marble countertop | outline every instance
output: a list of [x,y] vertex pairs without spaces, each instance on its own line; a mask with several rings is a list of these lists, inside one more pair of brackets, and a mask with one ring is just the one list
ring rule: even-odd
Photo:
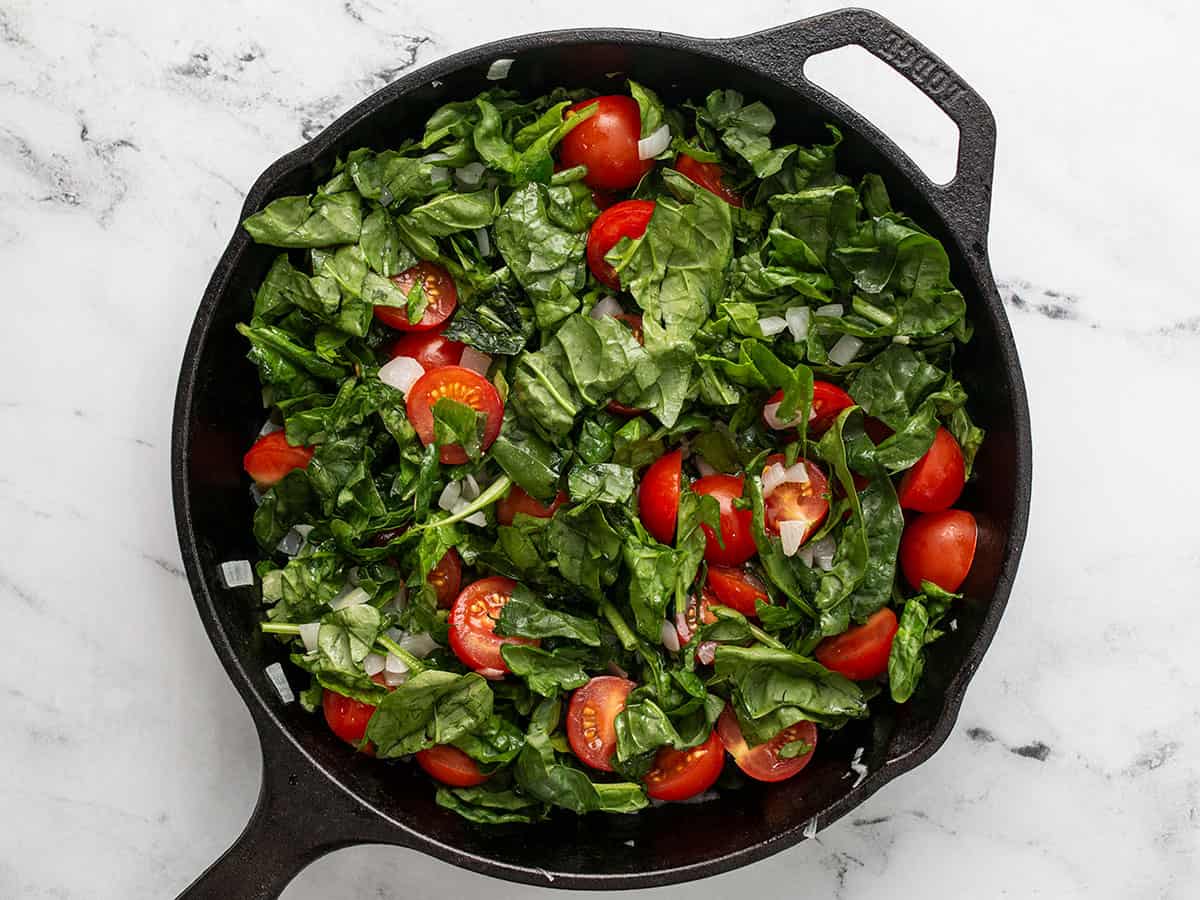
[[[602,12],[535,0],[519,4],[424,4],[378,0],[162,3],[0,0],[0,259],[6,315],[0,338],[0,599],[6,622],[0,640],[0,898],[164,897],[179,891],[232,841],[249,815],[259,783],[259,755],[250,719],[220,667],[197,618],[180,566],[168,487],[169,423],[178,364],[197,301],[256,174],[363,96],[410,68],[503,34],[579,25],[624,25],[718,36],[749,32],[818,11],[813,3],[695,4],[610,0]],[[1186,898],[1200,885],[1200,619],[1193,613],[1200,593],[1200,479],[1185,474],[1199,433],[1192,408],[1200,379],[1200,295],[1195,278],[1196,134],[1192,37],[1200,14],[1165,0],[1123,5],[1119,17],[1077,4],[880,2],[880,9],[944,56],[993,106],[1000,132],[990,250],[1025,366],[1033,417],[1036,480],[1027,551],[1005,621],[970,690],[953,736],[935,757],[805,844],[701,886],[711,896]],[[295,879],[284,897],[550,897],[549,892],[487,880],[406,850],[362,846],[324,858]],[[885,124],[920,156],[946,154],[945,142],[930,139],[918,101],[888,103]],[[674,887],[656,897],[692,897],[696,887]]]

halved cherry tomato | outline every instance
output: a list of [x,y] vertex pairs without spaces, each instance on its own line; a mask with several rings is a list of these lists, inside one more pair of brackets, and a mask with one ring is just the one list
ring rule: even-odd
[[[796,723],[783,730],[770,740],[754,747],[749,747],[743,736],[735,711],[727,704],[717,722],[717,731],[724,747],[733,757],[737,765],[747,775],[762,782],[779,782],[794,776],[806,766],[811,759],[817,743],[817,729],[812,722],[804,721]],[[812,748],[805,755],[793,757],[780,757],[779,752],[783,746],[799,741]]]
[[307,446],[292,446],[287,440],[285,431],[279,430],[262,436],[252,446],[244,456],[243,461],[244,469],[260,487],[274,486],[293,470],[306,468],[314,453],[314,448]]
[[609,772],[613,771],[610,759],[616,747],[615,717],[624,708],[626,698],[636,685],[630,680],[614,676],[596,676],[573,693],[568,708],[566,723],[567,738],[573,752],[585,764],[599,770]]
[[506,642],[539,646],[541,640],[514,636],[503,637],[494,633],[495,624],[503,608],[511,597],[517,582],[503,576],[492,576],[474,582],[462,591],[452,605],[449,617],[449,642],[452,650],[463,664],[489,679],[499,679],[509,671],[501,655],[500,649]]
[[[630,328],[639,344],[644,343],[643,332],[642,316],[636,314],[623,313],[612,316]],[[614,400],[610,400],[607,405],[607,410],[615,415],[630,416],[639,415],[643,410],[621,404]]]
[[[775,535],[780,534],[779,525],[785,521],[806,521],[808,525],[801,539],[801,545],[817,531],[827,516],[829,509],[829,483],[824,471],[810,460],[804,460],[809,481],[803,483],[795,482],[786,482],[777,486],[765,499],[765,525],[768,532]],[[774,454],[767,458],[765,465],[784,464],[786,458],[781,454]]]
[[699,479],[691,485],[694,493],[713,497],[719,502],[721,535],[725,547],[719,544],[716,536],[708,525],[701,525],[706,537],[705,559],[711,564],[730,566],[740,566],[754,556],[757,550],[752,531],[752,513],[750,509],[738,509],[733,506],[733,500],[743,497],[744,479],[740,476],[714,474]]
[[709,163],[701,162],[690,156],[682,153],[675,159],[674,168],[693,182],[719,197],[726,202],[735,207],[743,207],[742,198],[724,185],[723,181],[724,171],[718,163]]
[[691,749],[680,751],[670,747],[663,747],[657,753],[653,767],[645,778],[647,793],[652,798],[665,801],[682,801],[705,791],[718,779],[724,764],[724,749],[715,730],[704,743]]
[[[827,431],[842,410],[854,405],[853,399],[841,388],[829,382],[818,380],[813,382],[813,397],[807,429],[810,434],[819,435]],[[776,425],[767,418],[766,407],[779,403],[783,400],[783,390],[775,392],[764,406],[763,420],[767,427],[775,429]]]
[[450,317],[457,305],[457,290],[453,278],[447,270],[432,262],[424,261],[396,275],[391,276],[390,280],[407,296],[419,279],[421,283],[426,306],[421,319],[416,325],[409,322],[407,310],[400,307],[374,306],[374,316],[385,324],[397,330],[413,332],[429,331],[437,328]]
[[450,609],[460,590],[462,575],[462,561],[456,549],[450,548],[441,559],[429,572],[426,578],[427,582],[435,588],[438,608]]
[[707,583],[719,603],[735,610],[748,617],[757,617],[756,604],[758,600],[769,605],[771,601],[765,587],[757,577],[741,569],[713,565],[708,568]]
[[642,476],[638,491],[639,515],[648,532],[660,542],[669,545],[674,543],[680,496],[682,472],[682,454],[679,449],[663,455],[651,465]]
[[[327,723],[334,734],[351,745],[357,747],[363,739],[369,721],[376,710],[376,706],[358,701],[329,690],[324,690],[322,698],[322,709]],[[374,752],[368,747],[368,752]]]
[[389,347],[387,352],[391,358],[406,356],[417,360],[426,371],[444,366],[459,365],[466,344],[444,338],[440,330],[436,332],[414,332],[402,336]]
[[628,200],[613,205],[600,214],[592,224],[587,237],[586,256],[590,270],[600,282],[615,290],[620,290],[619,276],[613,267],[605,260],[605,256],[622,237],[637,238],[644,234],[655,209],[655,202],[646,200]]
[[496,520],[500,525],[511,526],[518,513],[538,518],[551,518],[556,510],[568,500],[567,494],[560,490],[549,505],[544,504],[531,496],[518,485],[514,484],[507,495],[496,506]]
[[[412,385],[407,400],[407,415],[425,446],[433,443],[435,438],[433,407],[439,399],[448,398],[464,404],[486,415],[482,444],[483,451],[489,448],[499,434],[503,418],[504,406],[496,389],[486,378],[471,370],[458,366],[446,366],[428,371]],[[460,464],[468,461],[468,455],[460,445],[454,444],[440,447],[440,461],[447,464]]]
[[417,752],[415,756],[418,765],[428,774],[439,782],[454,787],[470,787],[484,783],[489,777],[481,773],[475,761],[463,751],[452,745],[445,744]]
[[954,509],[922,514],[906,526],[902,535],[899,550],[899,560],[906,579],[912,587],[919,590],[922,581],[928,581],[949,592],[956,592],[967,576],[974,558],[978,535],[978,527],[974,516],[968,512]]
[[884,607],[869,617],[865,623],[852,627],[844,633],[824,639],[816,648],[814,656],[825,667],[855,681],[873,679],[886,672],[892,643],[899,626],[895,613],[891,609]]
[[711,605],[720,605],[707,583],[702,590],[699,600],[693,592],[689,597],[685,612],[676,614],[676,628],[681,644],[686,644],[692,639],[692,635],[700,624],[711,624],[717,621],[717,617],[711,610]]
[[922,512],[933,512],[949,508],[959,499],[965,483],[965,462],[959,445],[947,429],[939,426],[929,450],[903,475],[897,492],[901,507]]
[[588,173],[584,180],[590,187],[605,190],[624,190],[632,187],[654,166],[654,161],[639,159],[638,144],[641,134],[641,118],[638,103],[629,96],[607,95],[579,102],[565,109],[568,117],[594,104],[598,107],[592,115],[565,135],[560,144],[560,158],[564,167],[587,166]]

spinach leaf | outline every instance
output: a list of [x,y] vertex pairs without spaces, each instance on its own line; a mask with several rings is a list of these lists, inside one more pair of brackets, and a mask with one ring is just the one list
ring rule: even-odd
[[279,198],[245,220],[242,225],[257,243],[281,247],[320,247],[357,242],[361,231],[362,217],[360,196],[354,191],[342,191],[337,193],[327,194],[320,192],[310,196],[294,196]]
[[534,723],[527,735],[525,747],[517,759],[514,770],[516,781],[525,793],[547,804],[563,807],[579,814],[597,811],[619,813],[632,813],[649,805],[644,790],[639,783],[625,783],[593,782],[583,771],[558,761],[548,734]]
[[585,685],[590,678],[579,661],[561,652],[552,652],[528,645],[516,644],[503,644],[501,648],[501,655],[512,673],[523,678],[530,690],[544,697],[554,697],[564,690],[571,690]]
[[487,724],[492,714],[493,695],[485,679],[474,673],[463,675],[433,670],[426,670],[418,673],[387,694],[380,702],[367,727],[366,739],[375,745],[377,758],[391,758],[411,754],[438,744],[451,743],[462,736]]
[[492,225],[499,211],[497,193],[492,190],[482,190],[470,193],[447,192],[439,195],[427,202],[414,208],[400,218],[399,223],[404,230],[434,237],[444,237],[458,232],[483,228]]
[[778,172],[786,160],[796,149],[795,144],[772,149],[769,135],[775,124],[775,117],[765,105],[757,101],[746,105],[741,94],[732,90],[716,90],[706,98],[705,112],[708,123],[719,132],[722,143],[749,164],[758,178],[765,178]]
[[[277,357],[319,378],[339,380],[346,375],[346,369],[322,358],[313,350],[296,343],[295,337],[280,327],[268,325],[253,327],[239,323],[236,327],[239,332],[250,341],[252,348],[250,359],[260,366],[260,372],[267,383],[278,383],[269,371],[264,368],[264,364],[268,365]],[[296,376],[294,368],[291,375],[284,373],[284,380],[290,380]]]
[[501,432],[491,449],[491,456],[512,480],[532,496],[543,501],[550,501],[556,495],[562,461],[561,453],[550,443],[523,429],[514,415],[507,411]]
[[380,153],[364,152],[348,162],[347,169],[358,191],[364,198],[377,201],[386,207],[396,206],[410,200],[426,197],[448,186],[445,169],[418,158],[407,157],[396,151],[388,150]]
[[484,725],[454,740],[453,744],[487,769],[506,765],[516,758],[524,744],[524,733],[508,720],[494,713]]
[[454,812],[471,822],[486,825],[511,824],[527,824],[539,821],[545,817],[545,805],[535,799],[518,793],[510,788],[497,787],[490,781],[484,784],[467,788],[455,788],[439,787],[434,795],[437,805]]
[[632,496],[634,488],[634,472],[629,467],[611,463],[602,463],[594,465],[576,465],[568,473],[568,492],[572,501],[579,503],[593,502],[612,503],[622,503]]
[[919,597],[906,601],[900,620],[899,628],[893,640],[888,662],[889,689],[892,699],[898,703],[905,703],[911,698],[923,672],[925,660],[924,648],[929,627],[929,618],[924,604]]
[[257,542],[266,552],[272,552],[294,525],[307,521],[315,510],[315,500],[307,474],[304,470],[292,470],[278,483],[266,492],[262,502],[254,513],[252,531]]
[[434,402],[433,409],[434,431],[435,441],[439,447],[460,446],[471,460],[477,460],[481,456],[483,431],[487,417],[466,404],[447,397],[441,397]]
[[562,576],[590,596],[599,600],[604,589],[614,582],[617,572],[616,561],[621,558],[622,540],[606,519],[600,507],[592,504],[560,508],[551,520],[547,536],[547,543],[553,550],[557,566]]
[[573,639],[589,646],[600,646],[600,635],[598,622],[593,619],[587,619],[558,610],[550,608],[538,600],[533,592],[523,585],[518,584],[509,601],[505,604],[495,625],[495,632],[502,636],[518,636],[532,638],[560,637]]
[[880,420],[896,431],[901,430],[923,401],[945,379],[945,373],[925,360],[924,356],[909,348],[899,345],[891,345],[858,370],[849,381],[848,391],[857,404],[869,415]]

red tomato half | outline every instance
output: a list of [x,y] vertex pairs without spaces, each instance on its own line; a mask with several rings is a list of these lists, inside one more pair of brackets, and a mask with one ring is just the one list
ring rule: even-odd
[[656,460],[644,473],[639,484],[638,495],[639,511],[642,523],[653,537],[662,543],[670,545],[674,544],[682,476],[682,454],[679,449],[668,453]]
[[676,613],[676,628],[681,644],[686,644],[691,640],[694,632],[700,624],[711,624],[717,621],[717,617],[711,610],[712,604],[720,605],[708,585],[705,585],[698,600],[694,593],[689,596],[688,603],[684,614]]
[[572,750],[579,759],[589,766],[602,771],[613,771],[610,760],[616,746],[615,717],[624,708],[627,696],[636,685],[630,680],[614,676],[596,676],[573,693],[569,705],[566,722],[567,738]]
[[903,475],[897,492],[902,508],[924,512],[932,512],[949,508],[958,500],[965,483],[965,462],[959,445],[947,429],[939,426],[930,449]]
[[[829,382],[818,380],[813,383],[813,397],[807,429],[810,434],[819,435],[827,431],[842,410],[854,405],[853,399],[841,388]],[[776,391],[763,407],[782,402],[784,392]],[[770,428],[775,427],[767,420],[764,410],[763,422]]]
[[361,702],[326,689],[322,697],[322,707],[325,719],[330,728],[339,738],[356,747],[363,740],[368,723],[377,708],[373,705]]
[[826,638],[817,647],[814,654],[817,660],[828,669],[839,673],[850,679],[858,681],[873,679],[886,672],[892,643],[899,626],[895,613],[886,607],[870,616],[864,624],[852,627],[842,634]]
[[[612,317],[625,324],[632,332],[639,344],[644,343],[643,332],[642,316],[628,313],[620,313]],[[615,415],[630,416],[640,415],[642,410],[619,403],[614,400],[610,400],[607,405],[607,410]]]
[[459,365],[465,346],[460,342],[449,340],[438,332],[414,332],[402,336],[389,347],[387,352],[392,359],[402,356],[410,357],[417,360],[426,371],[444,366]]
[[540,646],[540,640],[520,637],[502,637],[494,633],[495,622],[512,595],[516,582],[506,577],[492,576],[472,583],[461,592],[451,607],[449,618],[449,641],[451,648],[462,663],[487,678],[499,679],[509,671],[500,653],[501,646],[507,642]]
[[549,505],[544,504],[531,496],[518,485],[513,485],[508,494],[497,504],[496,513],[497,522],[501,525],[510,526],[518,513],[538,518],[551,518],[558,508],[568,501],[568,495],[560,490]]
[[564,167],[587,166],[588,173],[584,180],[591,188],[605,190],[625,190],[633,187],[654,166],[654,160],[639,160],[638,145],[641,134],[641,117],[637,102],[627,95],[607,95],[579,102],[567,108],[564,115],[569,116],[595,104],[597,109],[591,116],[564,136],[560,144],[560,158]]
[[[800,544],[808,540],[819,528],[826,518],[829,508],[829,482],[824,472],[810,460],[805,460],[805,469],[810,479],[805,483],[789,482],[778,485],[765,499],[765,525],[768,532],[778,536],[780,523],[786,521],[805,521],[809,523]],[[766,467],[776,463],[783,465],[785,459],[782,454],[774,454],[766,459]]]
[[[724,747],[733,757],[737,765],[747,775],[762,782],[779,782],[794,776],[806,766],[811,759],[817,743],[817,729],[813,723],[806,721],[799,722],[785,729],[770,740],[754,747],[749,747],[743,736],[735,713],[731,706],[727,704],[717,723],[717,731]],[[801,756],[788,758],[779,756],[780,749],[787,744],[800,741],[814,749]]]
[[720,524],[724,548],[719,544],[716,536],[708,525],[701,525],[707,540],[705,559],[711,564],[730,566],[740,566],[754,556],[757,550],[752,531],[752,513],[750,509],[735,509],[732,501],[743,496],[744,480],[741,476],[714,474],[699,479],[691,485],[696,494],[711,496],[717,499],[720,507]]
[[724,750],[715,730],[704,743],[696,747],[682,751],[667,747],[661,748],[657,753],[653,767],[645,778],[647,793],[652,798],[665,801],[682,801],[705,791],[716,781],[722,770],[724,762]]
[[416,761],[423,770],[437,781],[453,787],[469,787],[481,784],[487,780],[488,776],[482,774],[474,760],[463,751],[451,745],[437,745],[429,749],[421,751],[415,754]]
[[748,617],[757,617],[756,604],[758,600],[769,605],[771,601],[764,585],[752,574],[740,569],[713,565],[708,568],[707,584],[720,604],[731,608]]
[[456,549],[450,548],[441,559],[429,572],[426,579],[435,589],[438,608],[449,609],[452,605],[460,590],[462,577],[462,561]]
[[426,304],[422,319],[416,324],[409,323],[407,310],[399,307],[374,306],[374,316],[386,325],[398,330],[412,332],[429,331],[437,328],[450,317],[457,305],[457,291],[455,283],[449,272],[435,263],[423,261],[389,279],[407,296],[417,281],[421,282]]
[[[433,443],[435,438],[433,408],[438,399],[447,398],[460,402],[486,415],[482,444],[483,451],[492,445],[501,430],[504,406],[496,389],[486,378],[471,370],[458,366],[446,366],[428,371],[413,384],[407,399],[407,415],[425,446]],[[466,451],[458,445],[447,445],[440,448],[440,461],[447,464],[460,464],[469,461]]]
[[922,581],[928,581],[949,592],[956,592],[967,576],[974,558],[978,535],[977,523],[973,514],[960,510],[944,510],[921,515],[905,527],[899,547],[899,560],[906,579],[912,587],[919,590]]
[[615,290],[620,290],[619,276],[613,267],[605,260],[605,256],[622,237],[637,238],[644,234],[655,209],[655,202],[646,200],[628,200],[616,204],[603,211],[591,225],[587,238],[586,255],[590,270],[600,282]]
[[725,186],[723,182],[724,171],[719,164],[701,162],[685,154],[680,154],[674,164],[674,168],[693,182],[719,197],[726,202],[735,207],[743,207],[742,198]]
[[293,470],[306,468],[314,453],[314,448],[307,446],[294,446],[288,443],[285,432],[280,430],[261,436],[243,457],[244,469],[260,487],[269,487],[275,485]]

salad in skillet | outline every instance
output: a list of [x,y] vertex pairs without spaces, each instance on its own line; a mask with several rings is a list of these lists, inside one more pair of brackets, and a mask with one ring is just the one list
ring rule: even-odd
[[810,147],[772,141],[773,113],[729,90],[668,109],[650,89],[629,81],[627,94],[603,96],[561,89],[533,99],[498,88],[436,110],[421,133],[389,149],[351,151],[312,195],[279,198],[243,223],[255,241],[280,248],[242,325],[271,416],[243,461],[254,486],[265,632],[289,644],[292,662],[312,677],[300,700],[348,744],[380,760],[411,758],[437,782],[437,803],[480,824],[540,821],[554,809],[634,813],[651,802],[706,798],[713,787],[800,777],[824,733],[868,716],[873,697],[905,703],[920,681],[926,653],[972,564],[977,530],[973,514],[955,508],[982,440],[951,362],[972,333],[942,245],[893,206],[879,176],[852,182],[836,170],[837,129]]

